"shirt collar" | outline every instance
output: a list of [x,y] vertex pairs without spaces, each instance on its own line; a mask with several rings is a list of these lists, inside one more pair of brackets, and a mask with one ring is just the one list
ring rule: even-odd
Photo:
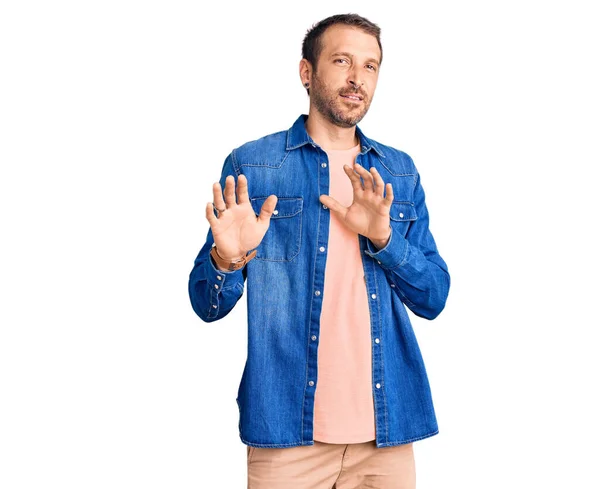
[[[287,141],[286,150],[290,151],[291,150],[296,149],[306,144],[317,145],[308,134],[306,130],[305,123],[308,117],[308,114],[301,114],[288,131],[287,136]],[[361,148],[361,154],[366,154],[369,150],[374,149],[382,158],[386,158],[376,142],[366,137],[357,124],[356,129],[356,133],[359,139]]]

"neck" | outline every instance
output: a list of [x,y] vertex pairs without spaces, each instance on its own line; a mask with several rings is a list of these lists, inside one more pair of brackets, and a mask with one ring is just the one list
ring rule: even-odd
[[321,148],[326,149],[339,150],[350,149],[356,146],[359,142],[355,126],[348,128],[339,127],[325,119],[318,111],[311,106],[309,112],[308,117],[305,123],[306,130],[309,135]]

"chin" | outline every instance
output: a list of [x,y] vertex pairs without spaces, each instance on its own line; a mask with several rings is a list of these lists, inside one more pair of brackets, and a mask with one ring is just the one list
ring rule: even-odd
[[362,114],[357,116],[351,117],[345,117],[338,119],[342,124],[346,125],[341,127],[351,127],[355,126],[360,122],[361,122],[364,117],[366,114],[366,112]]

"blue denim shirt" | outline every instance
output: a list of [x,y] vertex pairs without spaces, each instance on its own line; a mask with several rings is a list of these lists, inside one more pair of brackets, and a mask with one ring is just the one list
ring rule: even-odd
[[[279,198],[267,232],[258,247],[256,257],[240,270],[226,272],[218,270],[209,255],[214,240],[210,229],[189,277],[189,294],[194,311],[205,322],[217,321],[227,315],[247,289],[248,333],[247,358],[238,391],[239,433],[243,444],[259,447],[289,447],[314,444],[313,435],[314,402],[318,381],[317,361],[330,216],[330,210],[319,202],[319,195],[329,193],[329,170],[327,154],[311,138],[304,127],[307,115],[302,114],[289,130],[275,133],[237,147],[225,158],[220,183],[224,187],[226,175],[247,176],[251,203],[257,216],[265,199],[273,193]],[[394,200],[390,209],[391,236],[386,246],[379,250],[364,236],[358,235],[369,303],[372,358],[372,383],[377,447],[404,444],[438,434],[438,427],[424,363],[405,305],[417,316],[434,319],[444,308],[450,284],[447,266],[438,251],[428,225],[429,219],[419,175],[412,160],[406,153],[367,138],[357,125],[356,130],[362,148],[355,161],[366,168],[376,167],[385,182],[393,185]]]

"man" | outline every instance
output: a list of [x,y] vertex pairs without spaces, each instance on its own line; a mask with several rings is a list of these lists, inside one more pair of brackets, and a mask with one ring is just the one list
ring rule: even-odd
[[450,282],[448,271],[432,237],[423,189],[413,161],[406,153],[367,138],[357,125],[366,114],[374,96],[382,61],[379,27],[363,18],[355,14],[334,16],[323,20],[306,33],[299,73],[310,99],[309,115],[302,114],[289,130],[272,134],[234,149],[225,160],[220,182],[213,185],[213,202],[205,207],[210,229],[190,275],[189,292],[194,311],[207,323],[225,317],[242,295],[246,281],[248,316],[248,354],[238,393],[240,439],[247,445],[248,480],[250,488],[415,488],[415,468],[412,442],[439,433],[425,367],[405,306],[418,316],[433,320],[445,306]]

